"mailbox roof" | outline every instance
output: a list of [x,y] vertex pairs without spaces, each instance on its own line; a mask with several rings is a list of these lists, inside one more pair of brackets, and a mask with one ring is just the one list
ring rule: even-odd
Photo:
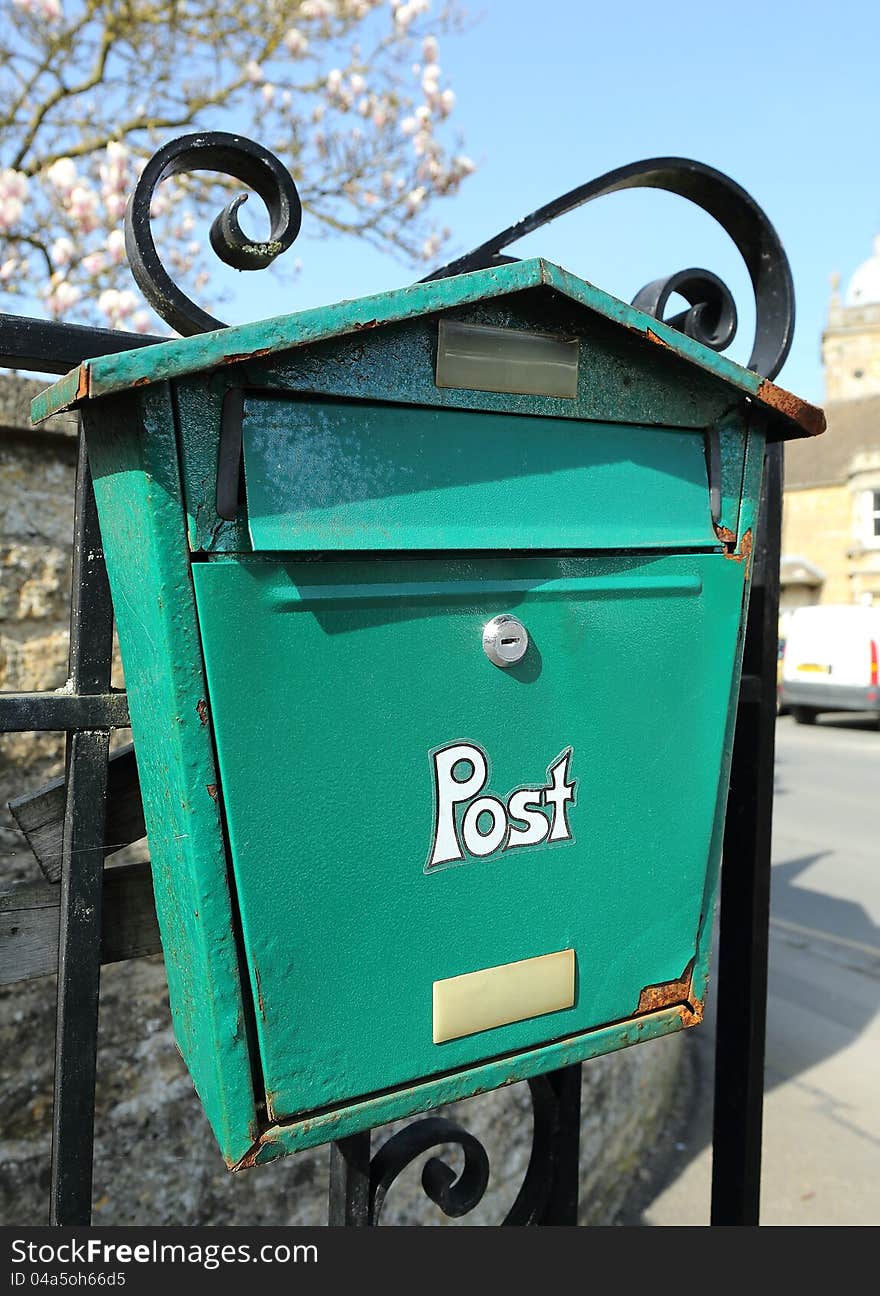
[[588,314],[596,314],[698,366],[771,410],[778,419],[775,438],[788,439],[817,435],[826,428],[823,411],[628,304],[542,258],[533,258],[286,315],[86,360],[34,399],[31,409],[33,422],[99,397],[257,357],[264,358],[321,341],[521,291],[544,287],[578,302]]

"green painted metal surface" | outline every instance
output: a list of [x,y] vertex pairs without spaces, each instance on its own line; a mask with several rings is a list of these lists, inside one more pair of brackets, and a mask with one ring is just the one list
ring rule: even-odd
[[[743,566],[718,554],[646,559],[507,560],[308,564],[289,560],[216,560],[193,568],[242,923],[258,1012],[263,1069],[275,1116],[288,1116],[632,1016],[646,985],[680,978],[695,955],[743,591]],[[549,765],[568,749],[576,802],[567,809],[571,839],[470,854],[455,866],[426,868],[436,814],[431,752],[456,741],[476,745],[491,764],[482,794],[506,799],[512,789],[545,784]],[[445,978],[571,947],[577,952],[578,988],[575,1008],[436,1046],[431,1036],[432,983]],[[532,645],[519,665],[499,670],[482,650],[481,627],[503,612],[515,613],[527,627]]]
[[[804,434],[756,377],[545,262],[532,261],[87,363],[34,403],[37,417],[68,404],[82,405],[125,667],[177,1038],[228,1163],[243,1166],[697,1022],[705,990],[764,437]],[[439,389],[433,383],[438,314],[449,309],[457,320],[550,332],[579,339],[579,387],[573,399]],[[433,982],[563,949],[576,951],[574,1005],[434,1044],[431,1019]],[[229,387],[245,389],[243,498],[236,519],[217,517],[216,486],[222,402]],[[520,617],[532,640],[521,663],[501,670],[482,651],[482,627],[501,612]],[[721,505],[712,525],[709,463]],[[442,772],[452,745],[471,753]]]
[[768,435],[786,438],[813,434],[821,429],[806,427],[800,415],[806,412],[819,413],[794,398],[780,403],[760,376],[542,258],[533,258],[320,308],[85,361],[81,367],[36,397],[31,407],[34,422],[75,404],[139,386],[173,379],[246,361],[253,363],[345,334],[368,335],[381,326],[537,288],[562,296],[581,307],[585,316],[603,320],[645,342],[662,347],[670,356],[685,361],[692,374],[702,371],[724,381],[732,393],[756,398],[772,412]]
[[361,402],[296,401],[250,397],[245,402],[243,434],[249,529],[254,550],[595,549],[719,546],[711,524],[703,439],[692,432],[462,411],[429,410]]
[[224,1155],[231,1164],[239,1159],[256,1136],[258,1122],[250,1071],[249,1012],[242,991],[218,799],[218,782],[207,721],[207,691],[200,651],[177,468],[174,422],[168,388],[159,387],[136,399],[117,398],[85,411],[86,435],[124,669],[150,850],[154,894],[163,943],[176,1038]]

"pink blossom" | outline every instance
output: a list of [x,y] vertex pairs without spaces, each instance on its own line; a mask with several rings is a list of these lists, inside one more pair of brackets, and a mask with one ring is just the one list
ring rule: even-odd
[[438,56],[438,45],[437,38],[433,35],[429,35],[423,40],[422,51],[422,56],[426,64],[436,63]]
[[100,252],[95,252],[89,254],[84,257],[81,263],[84,270],[89,276],[95,276],[106,268],[107,263],[105,255]]
[[304,0],[300,7],[300,11],[303,17],[308,18],[325,19],[333,16],[334,6],[326,0]]
[[79,301],[82,295],[81,289],[63,280],[54,285],[50,279],[50,285],[45,298],[47,308],[52,316],[61,316]]
[[123,231],[119,229],[114,229],[109,234],[106,241],[106,250],[113,264],[121,264],[125,262],[126,258],[125,239]]
[[9,169],[0,172],[0,198],[16,199],[23,202],[27,197],[29,185],[28,177],[24,173]]
[[260,65],[254,60],[249,60],[245,66],[245,72],[248,78],[252,83],[257,84],[261,83],[264,78],[264,74]]
[[76,167],[72,159],[68,157],[60,157],[46,171],[46,177],[62,196],[69,194],[77,183],[78,175]]
[[15,228],[20,221],[23,214],[23,204],[18,198],[0,198],[0,233],[5,233]]
[[49,22],[58,22],[62,16],[62,9],[60,0],[12,0],[14,6],[24,12]]
[[309,44],[307,37],[294,26],[288,30],[283,39],[283,43],[291,55],[295,57],[303,55],[307,51]]
[[15,228],[21,220],[28,191],[28,179],[23,173],[9,169],[0,172],[0,232],[6,232]]
[[97,213],[99,202],[98,197],[94,190],[82,184],[77,184],[70,193],[67,201],[68,209],[71,215],[83,231],[87,233],[96,229],[99,223]]
[[71,239],[65,236],[61,236],[54,241],[50,249],[50,258],[53,264],[60,267],[69,264],[74,252],[74,245]]

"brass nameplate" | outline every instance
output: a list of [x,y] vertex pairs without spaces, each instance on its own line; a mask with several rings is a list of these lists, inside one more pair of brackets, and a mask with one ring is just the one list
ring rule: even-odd
[[574,1006],[575,986],[575,952],[569,949],[456,976],[433,983],[433,1043],[439,1043]]

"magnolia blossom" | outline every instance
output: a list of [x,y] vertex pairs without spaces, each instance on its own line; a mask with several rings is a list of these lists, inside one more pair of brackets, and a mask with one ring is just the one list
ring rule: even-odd
[[65,236],[61,236],[54,241],[50,249],[50,258],[53,264],[60,267],[66,266],[71,260],[73,256],[75,248],[71,239]]
[[304,0],[300,7],[300,12],[304,18],[308,18],[325,19],[333,16],[335,6],[328,0]]
[[129,290],[119,291],[115,289],[107,289],[100,294],[98,301],[98,308],[108,319],[113,327],[118,328],[122,326],[123,321],[135,313],[139,305],[138,299],[133,292]]
[[46,306],[53,316],[61,316],[78,302],[83,294],[81,289],[63,279],[56,281],[54,274],[48,285],[45,297]]
[[60,0],[12,0],[13,5],[20,10],[48,22],[58,22],[63,16]]
[[93,277],[105,269],[108,263],[105,254],[101,252],[94,252],[86,255],[82,260],[81,264],[86,274]]
[[395,25],[399,30],[404,31],[409,27],[416,18],[430,9],[430,0],[407,0],[403,3],[398,0],[391,0]]
[[81,183],[73,188],[67,200],[67,206],[70,214],[80,227],[83,232],[88,233],[97,228],[99,224],[98,212],[99,200],[97,193],[89,187]]
[[0,173],[0,233],[5,233],[16,229],[20,224],[24,210],[24,204],[28,194],[28,178],[16,170],[6,169]]
[[77,168],[70,157],[61,157],[48,167],[45,173],[46,177],[61,195],[69,194],[77,183],[78,177]]
[[295,57],[304,55],[308,49],[309,45],[308,38],[296,28],[294,26],[288,30],[283,39],[284,44],[290,54]]
[[[432,8],[430,0],[271,0],[256,6],[225,6],[217,0],[219,54],[209,90],[242,133],[265,139],[295,173],[311,216],[394,243],[411,257],[435,258],[445,235],[427,224],[425,213],[435,196],[451,193],[474,168],[472,160],[451,149],[446,121],[455,108],[455,96],[440,65],[440,41],[423,20]],[[78,302],[84,317],[98,314],[113,326],[151,332],[156,322],[137,294],[129,290],[122,225],[128,198],[156,141],[146,128],[113,139],[120,122],[152,119],[166,110],[163,87],[175,85],[188,103],[203,90],[191,57],[210,33],[201,30],[195,6],[184,3],[179,10],[180,23],[169,51],[150,46],[158,65],[135,86],[117,66],[105,82],[69,103],[59,102],[22,165],[30,173],[0,169],[0,284],[5,292],[41,293],[49,313],[62,316]],[[216,212],[212,180],[171,177],[151,199],[150,217],[159,223],[164,262],[172,276],[200,290],[212,276],[194,232]],[[52,0],[12,0],[7,9],[15,39],[9,44],[15,61],[18,37],[47,62],[46,87],[34,90],[35,112],[54,93],[58,18],[84,23],[83,48],[102,31],[103,7]],[[41,169],[39,160],[88,135],[103,143],[78,157],[62,156]],[[137,36],[148,21],[142,6],[119,6],[121,30]],[[241,17],[241,30],[265,38],[262,43],[230,42],[220,11]],[[16,156],[26,139],[18,123],[6,122],[8,157]],[[32,260],[32,279],[25,283],[24,240],[36,242],[46,253]],[[74,42],[65,71],[78,74],[79,46]],[[31,15],[26,23],[14,11]]]
[[117,228],[111,231],[107,237],[106,246],[107,252],[113,264],[122,264],[126,259],[125,239],[123,231]]

